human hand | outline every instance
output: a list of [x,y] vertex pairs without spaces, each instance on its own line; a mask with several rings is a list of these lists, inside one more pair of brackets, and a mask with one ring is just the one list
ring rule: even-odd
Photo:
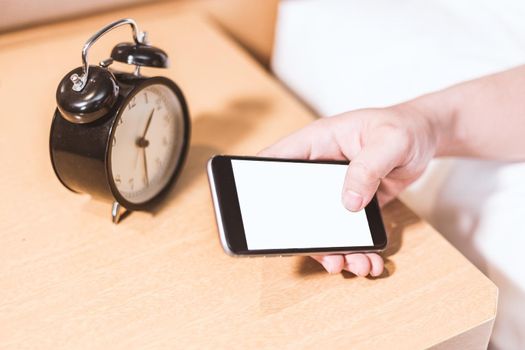
[[[370,201],[376,192],[381,205],[392,199],[406,187],[420,176],[436,152],[437,142],[437,131],[430,119],[425,117],[420,110],[407,104],[381,109],[364,109],[346,113],[329,118],[320,119],[260,152],[258,156],[282,158],[307,159],[350,160],[343,188],[342,199],[344,206],[351,211],[361,211]],[[383,272],[384,264],[381,257],[374,253],[354,253],[345,255],[312,256],[330,273],[337,273],[346,270],[360,276],[378,276]]]

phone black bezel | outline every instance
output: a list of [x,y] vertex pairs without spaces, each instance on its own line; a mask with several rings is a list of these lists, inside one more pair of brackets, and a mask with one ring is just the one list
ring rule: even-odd
[[243,156],[226,156],[220,155],[214,157],[210,160],[213,177],[214,185],[220,213],[215,213],[221,216],[222,226],[225,240],[229,250],[236,255],[289,255],[311,253],[349,252],[356,251],[381,251],[386,247],[387,237],[376,195],[365,209],[367,219],[372,236],[374,246],[341,247],[268,249],[248,250],[235,181],[231,164],[231,160],[269,161],[275,162],[337,164],[348,165],[349,161],[315,160],[304,160]]

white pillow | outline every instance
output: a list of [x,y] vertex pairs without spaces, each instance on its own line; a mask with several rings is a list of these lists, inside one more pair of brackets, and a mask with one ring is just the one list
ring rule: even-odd
[[[483,1],[451,0],[397,0],[360,1],[356,0],[289,0],[281,1],[272,67],[278,77],[323,117],[358,108],[386,106],[469,79],[525,63],[525,2],[516,0]],[[499,312],[490,346],[507,349],[525,349],[525,313],[519,313],[525,303],[525,255],[521,251],[525,245],[525,225],[522,217],[525,213],[525,163],[514,164],[468,160],[435,160],[423,177],[402,195],[404,201],[439,230],[498,285],[500,291]]]

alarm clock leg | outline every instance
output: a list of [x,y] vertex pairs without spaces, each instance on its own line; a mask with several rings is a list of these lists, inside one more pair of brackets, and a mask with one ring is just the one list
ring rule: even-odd
[[111,214],[112,216],[112,220],[114,224],[118,224],[118,223],[122,217],[123,219],[123,213],[125,212],[125,208],[122,207],[121,204],[116,201],[114,202],[113,202]]

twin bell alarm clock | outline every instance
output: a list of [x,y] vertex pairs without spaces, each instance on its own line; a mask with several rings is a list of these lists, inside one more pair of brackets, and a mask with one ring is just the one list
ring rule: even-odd
[[[162,50],[149,44],[146,39],[146,33],[140,31],[135,21],[131,19],[122,19],[105,26],[92,36],[84,45],[82,51],[82,66],[74,69],[61,80],[56,92],[57,109],[54,114],[50,134],[50,151],[52,164],[57,177],[66,188],[79,193],[88,193],[93,197],[113,202],[112,213],[113,222],[117,223],[125,210],[146,210],[161,199],[175,181],[182,168],[188,149],[190,134],[190,120],[187,106],[182,92],[172,80],[162,76],[146,77],[141,74],[141,67],[167,68],[168,55]],[[124,25],[131,26],[134,41],[117,44],[112,50],[110,57],[96,65],[88,65],[88,52],[91,46],[107,32]],[[119,72],[109,67],[115,61],[135,66],[132,73]]]

